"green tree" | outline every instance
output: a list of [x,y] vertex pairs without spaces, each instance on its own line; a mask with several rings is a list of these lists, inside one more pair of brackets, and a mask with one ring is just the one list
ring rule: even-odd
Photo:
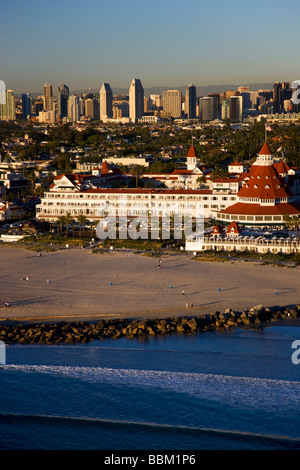
[[65,223],[65,218],[64,216],[60,216],[59,218],[58,216],[58,220],[60,229],[60,234],[62,233],[63,227]]
[[69,227],[73,220],[70,213],[68,212],[65,216],[66,233],[67,237],[68,235]]
[[81,238],[82,228],[85,224],[87,220],[87,217],[83,215],[78,215],[77,218],[79,225],[80,232],[79,235]]
[[143,174],[144,174],[145,169],[144,168],[142,165],[134,165],[130,171],[131,175],[135,176],[136,180],[136,188],[138,188],[139,184],[138,185],[139,179],[139,177]]

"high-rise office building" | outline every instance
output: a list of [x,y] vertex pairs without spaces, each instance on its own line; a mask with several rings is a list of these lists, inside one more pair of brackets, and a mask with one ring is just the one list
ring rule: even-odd
[[109,83],[103,83],[100,90],[100,120],[102,120],[109,119],[113,117],[112,100],[112,91],[110,86]]
[[69,122],[75,122],[80,120],[80,110],[79,99],[78,95],[74,94],[75,95],[70,96],[68,102],[68,118]]
[[225,120],[230,118],[229,107],[229,99],[223,99],[221,107],[221,116],[222,120]]
[[13,90],[5,90],[4,93],[4,97],[5,97],[4,101],[5,102],[0,104],[0,119],[3,120],[15,120],[16,118],[15,103],[15,98]]
[[280,113],[283,109],[283,102],[286,100],[291,99],[292,94],[292,90],[289,82],[275,82],[273,86],[273,113]]
[[217,112],[217,117],[219,118],[221,114],[221,97],[220,93],[215,93],[211,92],[213,93],[208,93],[208,95],[206,96],[214,98],[216,100]]
[[43,102],[44,106],[44,110],[52,110],[53,106],[53,96],[52,85],[50,84],[45,84],[44,87]]
[[[95,97],[91,98],[87,98],[85,101],[85,113],[84,113],[87,118],[99,119],[100,115],[99,102],[97,98]],[[79,108],[81,103],[79,101]],[[81,114],[81,110],[80,108],[80,112]]]
[[62,84],[58,86],[57,91],[57,118],[62,119],[68,116],[68,108],[69,88],[64,84]]
[[242,121],[243,107],[243,100],[242,96],[231,96],[229,99],[229,117],[232,121],[236,121],[240,122]]
[[194,84],[190,84],[187,88],[186,90],[185,101],[185,115],[186,113],[188,119],[195,119],[196,117],[196,88]]
[[218,104],[217,100],[213,97],[201,97],[199,101],[199,105],[200,119],[205,122],[211,121],[217,118],[218,116]]
[[176,118],[180,117],[182,113],[182,94],[180,90],[168,90],[163,92],[163,111],[168,115],[171,117]]
[[131,85],[129,89],[129,115],[131,122],[135,122],[144,115],[144,90],[140,79],[133,79]]
[[23,93],[22,96],[22,119],[27,120],[28,118],[28,116],[30,116],[32,112],[32,102],[30,93]]

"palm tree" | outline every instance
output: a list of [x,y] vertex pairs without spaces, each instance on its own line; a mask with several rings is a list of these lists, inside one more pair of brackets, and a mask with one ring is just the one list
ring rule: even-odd
[[62,233],[62,229],[65,223],[65,218],[64,216],[60,216],[59,218],[58,216],[58,219],[60,227],[60,234]]
[[79,224],[80,232],[79,236],[81,237],[81,230],[82,228],[85,224],[87,220],[87,217],[83,215],[78,215],[77,218]]
[[300,222],[298,217],[297,216],[293,216],[295,217],[292,217],[292,223],[293,227],[295,230],[295,244],[296,254],[297,252],[298,235],[298,231],[299,223]]
[[70,225],[73,219],[72,218],[70,213],[68,212],[65,217],[66,231],[66,235],[68,236],[69,225]]
[[141,165],[134,165],[131,170],[130,172],[131,174],[132,175],[136,177],[136,186],[138,189],[138,184],[139,176],[141,176],[144,172],[144,167]]
[[283,216],[283,220],[285,224],[289,231],[289,237],[290,253],[291,251],[291,242],[292,244],[291,235],[291,230],[294,225],[293,217],[289,216],[288,214],[284,214]]

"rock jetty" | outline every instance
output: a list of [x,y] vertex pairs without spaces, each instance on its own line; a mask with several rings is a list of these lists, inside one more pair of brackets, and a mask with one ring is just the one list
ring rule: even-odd
[[107,319],[94,322],[85,322],[79,321],[73,322],[41,323],[35,324],[12,322],[7,321],[0,324],[0,339],[7,344],[17,343],[26,344],[84,343],[107,338],[116,338],[127,337],[131,338],[175,334],[194,334],[198,332],[202,333],[215,330],[226,330],[239,327],[245,328],[262,327],[272,321],[279,321],[285,319],[295,319],[300,317],[300,305],[267,307],[257,305],[249,309],[245,309],[241,312],[236,312],[231,309],[227,309],[223,312],[215,312],[207,315],[171,317],[159,319]]

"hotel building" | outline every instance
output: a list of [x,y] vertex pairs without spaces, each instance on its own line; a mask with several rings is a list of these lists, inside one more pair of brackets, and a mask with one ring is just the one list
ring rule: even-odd
[[[117,216],[119,202],[126,199],[128,216],[133,217],[138,216],[141,207],[150,211],[173,206],[188,208],[196,213],[202,207],[204,219],[213,219],[228,225],[233,221],[245,226],[279,226],[285,223],[285,214],[300,217],[299,192],[299,179],[295,177],[295,171],[287,166],[284,161],[275,162],[269,146],[265,143],[248,173],[238,173],[226,178],[215,179],[210,185],[210,189],[189,189],[177,188],[172,189],[136,188],[115,188],[107,187],[110,181],[122,177],[122,173],[110,168],[107,162],[103,163],[101,170],[93,169],[91,175],[69,174],[63,174],[56,177],[49,191],[45,193],[40,203],[37,207],[37,219],[55,222],[58,218],[69,213],[74,219],[80,215],[85,215],[89,221],[96,221],[102,218],[101,212],[109,203],[115,206]],[[195,162],[196,155],[192,146],[189,151],[187,160],[189,169]],[[180,170],[189,172],[193,170]]]

